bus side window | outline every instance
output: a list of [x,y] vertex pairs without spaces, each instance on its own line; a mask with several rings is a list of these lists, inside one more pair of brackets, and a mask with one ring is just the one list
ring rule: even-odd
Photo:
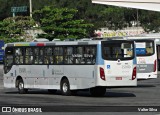
[[96,58],[95,60],[96,56],[96,46],[79,46],[75,48],[74,52],[72,57],[74,58],[75,64],[95,64],[96,60],[95,62]]
[[58,47],[60,46],[54,48],[55,64],[63,64],[63,47]]
[[11,68],[13,64],[14,60],[14,49],[12,48],[8,48],[10,47],[6,48],[5,53],[4,67],[4,73],[7,73]]
[[83,47],[81,46],[79,46],[75,48],[74,56],[75,64],[84,64],[85,62],[83,55]]
[[9,66],[13,65],[13,55],[14,51],[13,48],[7,48],[6,51],[6,55],[5,53],[6,57],[6,65]]
[[13,64],[13,56],[9,55],[7,55],[6,62],[6,66],[12,66]]
[[38,55],[39,59],[39,61],[38,59],[39,64],[43,64],[43,59],[44,61],[43,57],[44,53],[43,52],[43,48],[40,48],[39,51],[39,57]]
[[64,63],[67,64],[73,64],[73,56],[72,58],[73,51],[73,47],[65,47],[64,50]]
[[25,48],[25,64],[32,64],[33,62],[33,52],[32,48]]
[[45,57],[44,58],[44,64],[53,64],[53,60],[54,62],[53,58],[52,49],[51,47],[46,47],[44,50],[45,55],[44,53]]
[[39,53],[39,48],[34,48],[34,64],[38,64],[38,59],[39,55],[38,57]]
[[15,64],[23,64],[23,49],[21,48],[15,48]]
[[35,49],[34,47],[34,64],[43,64],[44,62],[44,53],[43,48],[36,47]]
[[96,47],[94,46],[87,46],[86,48],[85,46],[85,50],[84,57],[87,65],[88,64],[95,64],[95,59],[96,51]]

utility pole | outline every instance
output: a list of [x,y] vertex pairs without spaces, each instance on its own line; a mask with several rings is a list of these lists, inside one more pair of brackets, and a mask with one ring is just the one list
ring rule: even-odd
[[30,10],[30,16],[32,19],[32,0],[29,0]]
[[138,31],[139,28],[139,13],[137,8],[137,36],[139,32],[139,29]]
[[139,25],[139,13],[137,8],[137,28]]

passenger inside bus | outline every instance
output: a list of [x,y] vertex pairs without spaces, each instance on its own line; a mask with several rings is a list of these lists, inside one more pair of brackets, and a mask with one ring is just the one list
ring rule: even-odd
[[153,48],[149,47],[147,48],[146,49],[146,55],[154,53],[153,52]]

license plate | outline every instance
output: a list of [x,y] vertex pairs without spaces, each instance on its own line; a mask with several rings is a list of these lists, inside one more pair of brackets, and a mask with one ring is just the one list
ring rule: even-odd
[[116,77],[116,80],[122,80],[122,77]]

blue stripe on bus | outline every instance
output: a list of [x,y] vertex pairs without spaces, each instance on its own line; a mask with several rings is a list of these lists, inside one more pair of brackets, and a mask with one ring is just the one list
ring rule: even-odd
[[97,47],[97,54],[96,58],[97,56],[96,61],[96,65],[104,65],[104,59],[102,59],[102,53],[101,48],[101,44],[98,44]]
[[36,46],[37,43],[33,42],[32,43],[31,41],[30,46]]
[[136,57],[133,59],[133,64],[137,64]]
[[135,49],[134,47],[134,54],[135,58],[133,60],[133,64],[137,64],[137,58],[136,60],[137,55],[136,57],[137,54],[136,49],[136,45],[134,45]]

